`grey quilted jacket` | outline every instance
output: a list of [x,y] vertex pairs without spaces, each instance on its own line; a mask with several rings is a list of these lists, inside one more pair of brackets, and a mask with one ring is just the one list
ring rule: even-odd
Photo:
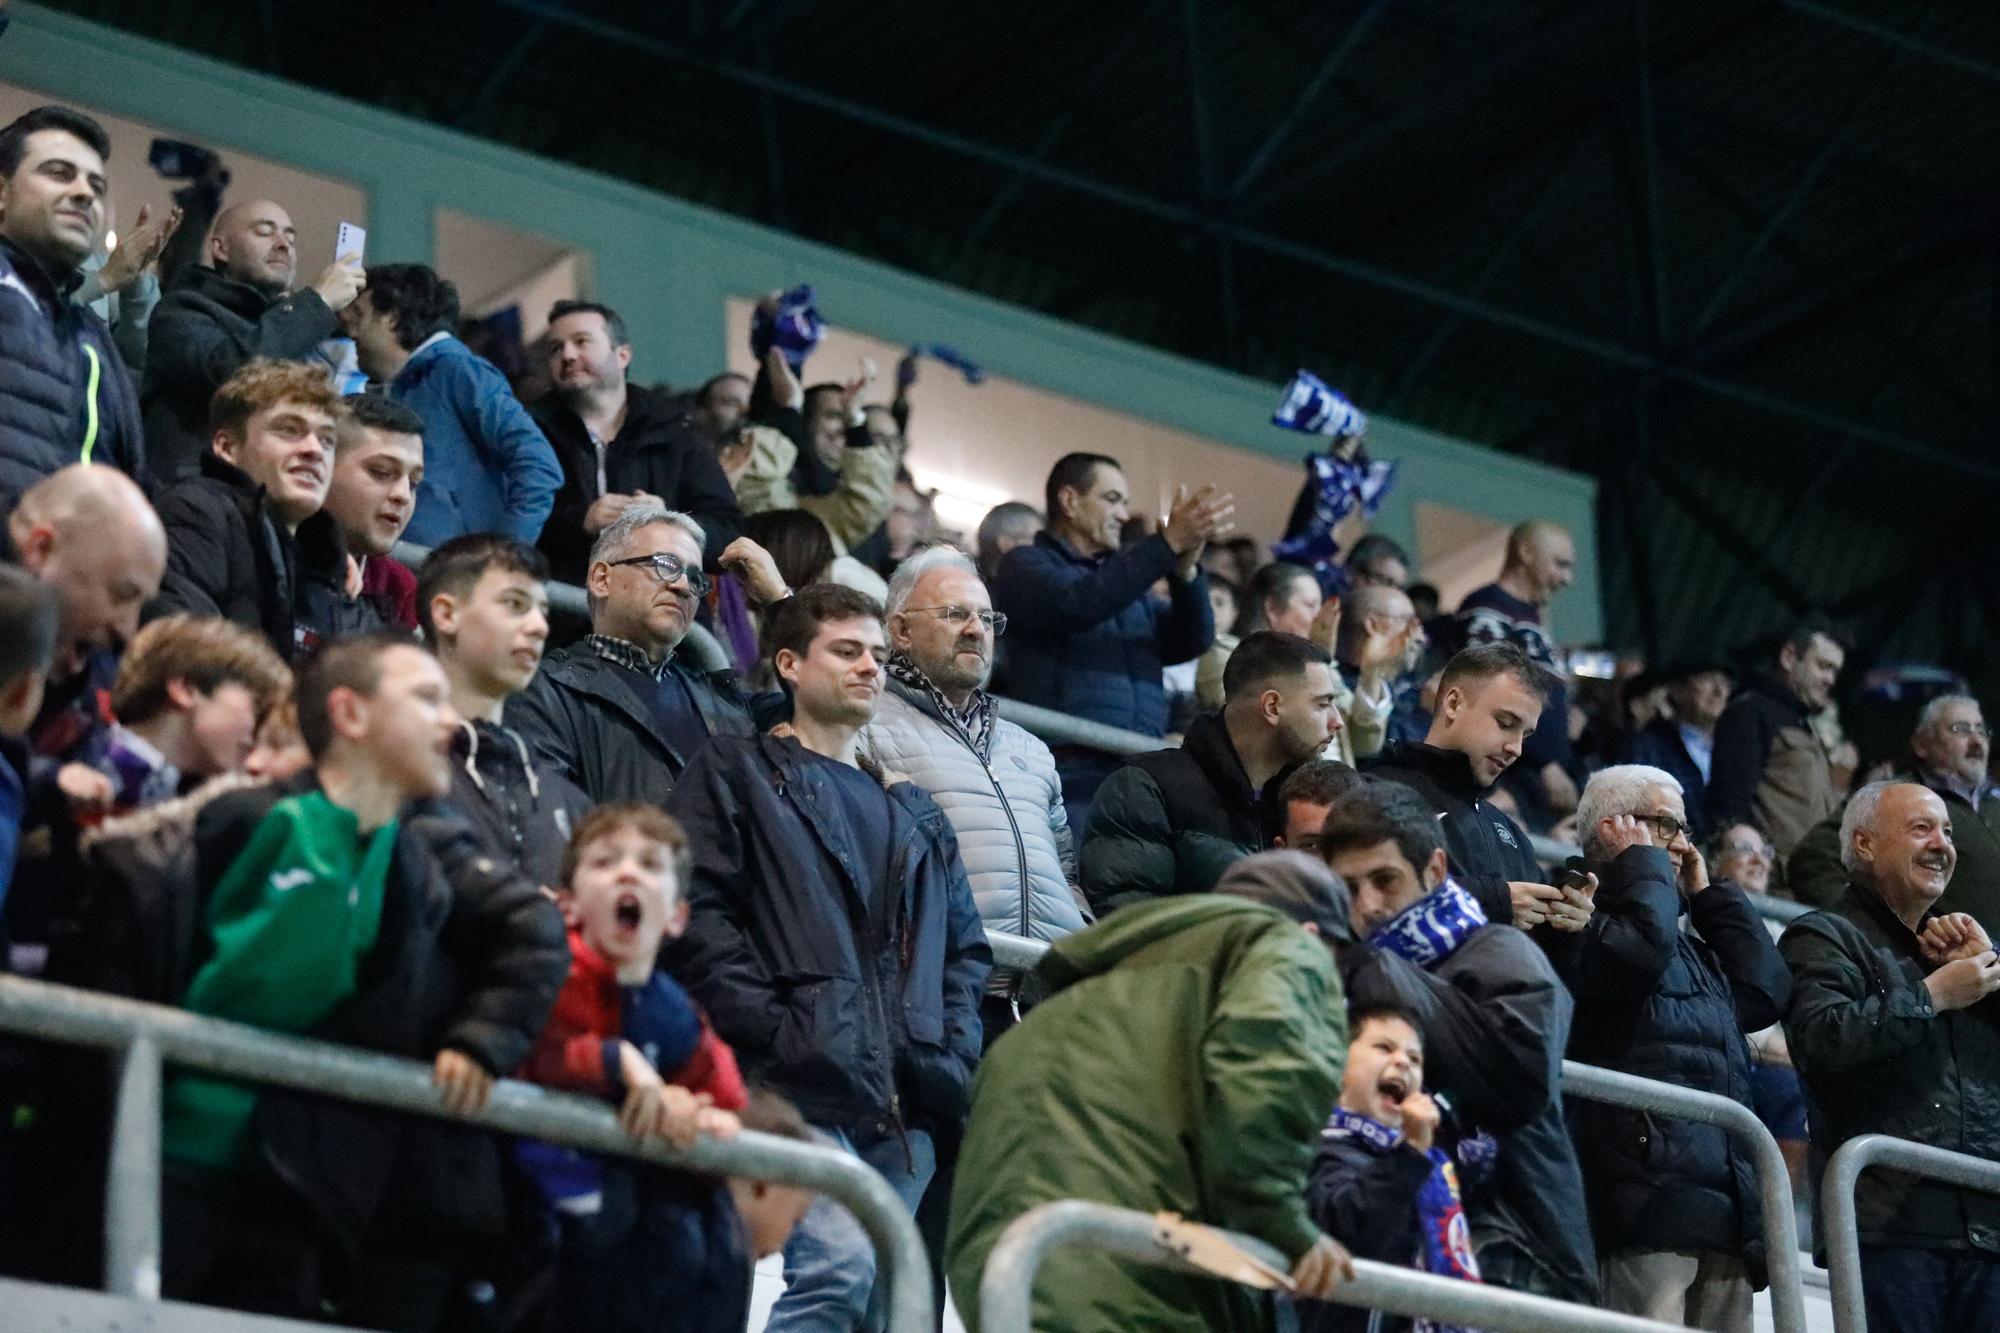
[[[928,792],[944,811],[953,830],[986,929],[1051,941],[1087,924],[1071,886],[1076,874],[1073,846],[1054,759],[1045,744],[1014,723],[995,719],[989,762],[982,762],[957,724],[945,718],[928,695],[891,679],[874,719],[862,733],[861,744],[884,769],[903,776]],[[1013,979],[996,971],[990,990],[1005,991]]]

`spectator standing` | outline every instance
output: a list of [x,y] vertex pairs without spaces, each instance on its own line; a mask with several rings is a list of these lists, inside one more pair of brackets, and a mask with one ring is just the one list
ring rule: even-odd
[[[587,578],[592,630],[586,641],[549,654],[527,688],[511,699],[503,715],[539,755],[583,790],[593,802],[636,801],[665,802],[683,770],[712,735],[749,736],[755,729],[748,707],[729,672],[707,673],[677,653],[710,582],[701,567],[704,536],[689,516],[652,505],[630,507],[598,535]],[[759,601],[775,600],[786,589],[758,547]]]
[[160,517],[167,531],[169,557],[160,597],[151,612],[218,616],[260,633],[287,662],[299,659],[318,644],[341,634],[379,626],[372,609],[347,600],[348,560],[338,524],[323,509],[334,467],[336,424],[343,405],[322,370],[299,362],[250,362],[217,391],[211,410],[212,446],[199,475],[176,482],[160,499]]
[[633,352],[623,319],[609,306],[565,299],[552,306],[544,339],[553,390],[533,405],[533,417],[554,450],[564,478],[539,541],[556,579],[582,583],[592,542],[611,522],[632,505],[651,503],[689,514],[707,534],[703,562],[711,567],[740,532],[742,513],[718,458],[713,437],[703,434],[680,403],[662,392],[628,382]]
[[1698,840],[1708,837],[1707,788],[1712,769],[1716,728],[1728,704],[1734,681],[1721,665],[1693,661],[1670,668],[1662,682],[1672,711],[1652,717],[1631,739],[1628,746],[1629,762],[1661,769],[1675,777],[1684,796],[1691,838]]
[[421,568],[417,598],[426,641],[437,655],[451,687],[451,700],[459,721],[452,743],[452,804],[480,834],[492,854],[512,864],[537,885],[557,887],[570,844],[591,802],[564,773],[533,753],[526,739],[503,722],[505,705],[534,679],[548,638],[546,562],[536,549],[495,535],[477,534],[454,539],[435,550]]
[[1455,879],[1478,901],[1488,920],[1531,929],[1546,923],[1569,933],[1580,929],[1589,914],[1589,896],[1580,890],[1547,885],[1524,830],[1491,799],[1501,774],[1519,758],[1545,712],[1549,677],[1517,645],[1496,641],[1465,649],[1451,659],[1441,677],[1431,727],[1425,742],[1389,747],[1367,771],[1370,777],[1403,785],[1420,795],[1437,816]]
[[1275,846],[1313,854],[1318,852],[1319,835],[1327,814],[1337,799],[1364,781],[1350,766],[1333,760],[1319,759],[1301,764],[1286,778],[1279,789],[1278,800],[1283,811],[1284,831],[1275,842]]
[[1338,616],[1335,649],[1339,681],[1354,701],[1344,712],[1351,722],[1343,739],[1346,762],[1355,763],[1375,758],[1389,740],[1399,714],[1409,719],[1407,726],[1418,739],[1424,732],[1415,722],[1420,681],[1410,674],[1428,642],[1425,631],[1406,592],[1377,580],[1356,580]]
[[[533,884],[498,867],[458,822],[405,807],[448,791],[453,714],[443,671],[426,651],[401,639],[365,636],[331,645],[302,667],[297,685],[298,717],[315,766],[289,781],[221,796],[199,822],[197,854],[206,895],[204,956],[182,1001],[190,1011],[429,1061],[446,1108],[479,1110],[495,1078],[519,1066],[548,1017],[568,965],[560,913]],[[497,1141],[482,1132],[340,1102],[181,1074],[166,1087],[164,1141],[169,1164],[164,1275],[169,1296],[301,1318],[332,1316],[349,1325],[439,1329],[468,1274],[466,1256],[497,1241],[505,1212]]]
[[1517,796],[1526,796],[1537,814],[1561,815],[1575,808],[1577,790],[1567,770],[1572,755],[1567,726],[1568,694],[1565,673],[1544,623],[1546,607],[1574,581],[1574,542],[1568,531],[1554,523],[1540,520],[1520,524],[1510,532],[1500,578],[1465,595],[1455,615],[1456,648],[1503,641],[1519,647],[1548,677],[1547,710],[1556,725],[1538,729],[1523,754],[1523,770],[1515,784]]
[[[1958,864],[1937,909],[1941,912],[1965,912],[1981,922],[2000,921],[2000,800],[1988,775],[1992,739],[1977,700],[1965,695],[1945,695],[1929,701],[1920,713],[1910,741],[1910,764],[1897,776],[1929,788],[1947,805]],[[1799,901],[1821,907],[1832,907],[1844,894],[1848,874],[1841,861],[1838,815],[1822,820],[1798,843],[1787,864],[1786,887]]]
[[114,239],[115,217],[108,214],[105,242],[83,267],[84,279],[68,296],[73,303],[90,306],[108,326],[130,377],[142,377],[147,367],[149,324],[160,300],[162,290],[157,273],[158,262],[181,222],[180,209],[172,208],[156,220],[147,206],[142,205],[129,233]]
[[298,235],[288,211],[270,200],[255,200],[230,205],[218,214],[207,238],[205,263],[189,267],[160,302],[149,329],[147,363],[142,396],[150,470],[161,485],[197,474],[210,443],[209,408],[216,391],[253,359],[312,362],[325,369],[318,356],[319,344],[338,335],[338,313],[353,301],[367,280],[358,255],[339,256],[311,286],[296,290]]
[[1572,1000],[1544,954],[1520,932],[1490,923],[1477,900],[1452,877],[1436,814],[1416,793],[1394,783],[1370,782],[1336,801],[1321,833],[1320,853],[1351,889],[1357,944],[1341,951],[1340,966],[1350,1005],[1358,1011],[1384,1005],[1405,1007],[1418,1016],[1431,1084],[1447,1096],[1470,1131],[1493,1135],[1497,1147],[1490,1179],[1465,1200],[1471,1239],[1484,1281],[1580,1303],[1595,1303],[1598,1288],[1596,1259],[1575,1148],[1564,1122],[1559,1076],[1574,1013]]
[[[948,1264],[967,1330],[979,1333],[976,1293],[990,1252],[1009,1223],[1038,1204],[1075,1197],[1182,1217],[1256,1236],[1285,1254],[1304,1295],[1325,1295],[1351,1270],[1345,1251],[1314,1224],[1302,1189],[1323,1110],[1338,1096],[1347,1020],[1331,949],[1350,938],[1345,894],[1323,867],[1298,852],[1254,856],[1233,867],[1213,893],[1142,903],[1055,943],[1035,974],[1050,994],[990,1055],[979,1075],[952,1211]],[[1270,1328],[1270,1309],[1246,1288],[1143,1266],[1093,1248],[1063,1247],[1048,1254],[1035,1285],[1034,1327],[1081,1333],[1249,1333]]]
[[[1936,910],[1958,863],[1950,814],[1937,793],[1912,783],[1886,782],[1867,785],[1849,801],[1842,823],[1841,851],[1852,881],[1837,905],[1793,921],[1779,942],[1795,983],[1785,1028],[1792,1056],[1808,1091],[1815,1179],[1830,1154],[1855,1135],[1878,1132],[1988,1159],[2000,1157],[2000,1033],[1989,997],[2000,988],[2000,966],[1982,922]],[[1869,1328],[1880,1333],[1930,1333],[2000,1326],[2000,1198],[1878,1170],[1863,1175],[1856,1187],[1865,1307]]]
[[37,107],[0,129],[0,516],[10,513],[20,496],[38,481],[75,462],[108,464],[136,478],[145,476],[143,438],[137,396],[107,327],[95,313],[67,299],[82,278],[81,267],[98,246],[105,227],[109,139],[98,123],[68,106]]
[[24,820],[30,766],[26,749],[27,732],[40,708],[47,676],[53,665],[58,644],[59,607],[53,590],[25,570],[0,564],[0,911],[4,906],[15,868],[18,841]]
[[[1215,629],[1200,560],[1206,542],[1229,527],[1234,501],[1207,485],[1191,495],[1181,491],[1162,531],[1120,549],[1121,529],[1130,515],[1128,485],[1116,459],[1077,452],[1057,461],[1047,482],[1048,527],[1030,545],[1008,552],[993,588],[994,602],[1017,631],[1009,645],[1008,688],[1021,700],[1146,735],[1163,735],[1167,719],[1162,666],[1195,658],[1213,641]],[[1115,758],[1080,747],[1065,747],[1057,754],[1072,828],[1082,828],[1096,788],[1116,765]],[[1165,579],[1170,601],[1160,606],[1149,597],[1152,584]]]
[[[863,764],[859,735],[877,711],[886,649],[878,604],[851,589],[817,584],[778,604],[767,627],[777,672],[794,692],[793,736],[718,737],[694,758],[671,800],[696,852],[689,896],[694,915],[675,967],[752,1075],[795,1101],[804,1115],[885,1176],[914,1214],[934,1172],[933,1133],[959,1130],[981,1046],[980,999],[992,958],[947,819],[928,795]],[[785,1251],[786,1288],[767,1324],[773,1330],[860,1328],[876,1281],[873,1246],[853,1218],[831,1201],[816,1202]]]
[[457,288],[424,265],[390,264],[369,270],[366,289],[341,312],[342,327],[355,341],[360,367],[393,398],[413,408],[424,421],[426,467],[407,537],[428,547],[467,532],[495,532],[532,544],[541,533],[564,477],[548,440],[516,398],[501,372],[453,336],[461,313]]
[[1082,888],[1100,917],[1136,901],[1176,894],[1209,892],[1227,867],[1242,857],[1272,846],[1286,826],[1278,791],[1293,769],[1317,757],[1340,730],[1329,654],[1297,635],[1264,630],[1248,634],[1232,655],[1226,679],[1227,702],[1220,713],[1196,717],[1181,746],[1131,758],[1111,774],[1097,793],[1080,858]]
[[1778,651],[1776,674],[1754,673],[1738,688],[1717,725],[1707,795],[1709,818],[1717,824],[1753,821],[1767,834],[1782,864],[1813,826],[1838,810],[1843,793],[1834,789],[1829,756],[1810,723],[1813,715],[1829,705],[1846,649],[1825,622],[1808,620],[1795,627]]
[[337,525],[359,578],[350,581],[384,626],[417,629],[416,575],[390,554],[410,522],[424,471],[423,420],[412,409],[377,392],[348,396],[337,424],[333,471],[324,508]]
[[[1599,881],[1594,911],[1563,976],[1579,1006],[1569,1050],[1573,1059],[1730,1098],[1755,1109],[1747,1033],[1766,1028],[1783,1017],[1790,994],[1790,974],[1743,887],[1710,878],[1691,839],[1683,796],[1671,773],[1629,764],[1593,774],[1580,797],[1579,822],[1584,853]],[[1755,1164],[1723,1128],[1589,1102],[1573,1111],[1600,1253],[1603,1297],[1607,1309],[1720,1333],[1749,1333],[1752,1291],[1766,1282]]]
[[976,537],[978,567],[982,578],[990,583],[997,578],[1000,563],[1008,553],[1017,547],[1031,545],[1044,528],[1042,514],[1031,505],[1018,501],[1005,501],[989,510],[978,526]]
[[1350,596],[1366,586],[1402,591],[1410,583],[1410,561],[1407,551],[1391,538],[1378,533],[1370,533],[1360,538],[1347,554],[1344,564],[1347,573]]

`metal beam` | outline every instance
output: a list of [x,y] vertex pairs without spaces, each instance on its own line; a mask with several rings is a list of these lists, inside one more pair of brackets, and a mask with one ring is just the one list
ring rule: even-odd
[[1230,199],[1238,201],[1268,166],[1286,140],[1306,115],[1373,24],[1386,8],[1389,0],[1371,0],[1332,48],[1295,97],[1291,106],[1252,153],[1225,193]]
[[1918,39],[1914,34],[1922,25],[1921,19],[1906,32],[1812,0],[1776,0],[1781,7],[1822,22],[1854,31],[1899,51],[1915,55],[1939,65],[1972,75],[1986,82],[2000,84],[2000,68],[1955,51],[1948,50]]
[[1637,113],[1637,157],[1633,206],[1634,272],[1640,276],[1641,320],[1650,346],[1657,355],[1666,347],[1671,320],[1663,236],[1651,39],[1651,0],[1633,0],[1632,15]]

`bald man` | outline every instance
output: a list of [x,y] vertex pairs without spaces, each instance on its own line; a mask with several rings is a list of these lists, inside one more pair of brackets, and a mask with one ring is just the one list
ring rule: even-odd
[[358,255],[342,256],[323,271],[314,286],[293,290],[298,264],[298,235],[289,214],[275,202],[255,200],[231,205],[218,215],[206,242],[205,263],[190,270],[161,301],[150,326],[150,352],[142,394],[149,465],[160,483],[195,474],[209,441],[208,410],[213,392],[251,359],[312,360],[321,342],[338,335],[336,314],[351,303],[366,280]]
[[1532,824],[1546,823],[1576,807],[1577,789],[1566,769],[1572,754],[1566,724],[1568,714],[1565,675],[1544,621],[1545,610],[1556,595],[1573,583],[1575,558],[1573,538],[1565,528],[1546,520],[1532,520],[1516,526],[1509,535],[1503,567],[1497,580],[1466,595],[1454,616],[1460,647],[1502,641],[1514,643],[1551,677],[1552,689],[1543,715],[1547,723],[1532,736],[1507,782]]

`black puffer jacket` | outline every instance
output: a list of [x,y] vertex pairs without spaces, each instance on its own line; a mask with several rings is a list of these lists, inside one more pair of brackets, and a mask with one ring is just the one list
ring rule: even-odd
[[[1717,881],[1685,902],[1695,933],[1679,929],[1683,903],[1668,854],[1661,848],[1641,845],[1592,868],[1599,877],[1595,912],[1564,972],[1578,1006],[1570,1043],[1570,1058],[1751,1104],[1750,1059],[1743,1033],[1768,1027],[1783,1016],[1790,994],[1790,975],[1745,892],[1728,881]],[[1760,1281],[1764,1255],[1754,1164],[1723,1128],[1575,1099],[1569,1107],[1592,1204],[1594,1230],[1601,1253],[1629,1250],[1703,1250],[1743,1255]]]
[[[528,688],[508,701],[504,721],[526,739],[536,755],[562,772],[595,802],[634,801],[665,803],[692,755],[681,751],[659,732],[631,674],[596,657],[586,641],[548,654]],[[677,655],[668,668],[688,686],[710,736],[751,736],[757,727],[731,672],[702,673]]]
[[1414,790],[1438,815],[1454,878],[1476,898],[1493,923],[1511,923],[1512,907],[1508,881],[1540,882],[1544,879],[1524,831],[1505,812],[1486,802],[1492,788],[1480,787],[1466,754],[1421,743],[1391,745],[1364,769],[1368,778],[1395,782]]
[[324,510],[302,522],[294,535],[270,513],[264,490],[242,471],[211,452],[201,457],[201,475],[174,483],[157,502],[168,541],[168,561],[159,596],[147,609],[148,620],[177,612],[222,617],[263,635],[286,661],[296,661],[322,641],[381,627],[372,604],[343,596],[347,556],[338,526]]
[[525,739],[511,728],[483,721],[464,721],[454,742],[451,805],[479,834],[491,853],[517,866],[534,884],[558,888],[561,869],[573,830],[592,806],[589,798],[559,770],[534,756]]
[[135,477],[144,477],[145,457],[137,397],[108,329],[92,311],[67,300],[79,275],[57,277],[9,243],[0,240],[0,519],[11,513],[21,493],[59,468],[82,461],[108,464]]
[[315,356],[319,342],[337,335],[337,319],[318,292],[308,287],[274,299],[205,265],[189,268],[162,298],[151,319],[142,400],[150,471],[161,484],[198,474],[200,458],[210,449],[209,408],[215,390],[252,359],[304,360]]
[[900,1126],[955,1128],[963,1123],[982,1043],[979,1005],[992,957],[947,818],[930,797],[906,781],[889,783],[891,880],[880,886],[848,859],[849,840],[828,825],[840,803],[827,773],[793,740],[762,736],[713,740],[691,763],[669,807],[687,830],[696,858],[688,893],[693,915],[673,966],[744,1064],[746,1075],[767,1081],[793,1099],[811,1123],[849,1130],[892,1130]]
[[[1921,959],[1914,932],[1891,912],[1871,888],[1855,884],[1834,908],[1802,916],[1790,925],[1778,944],[1793,977],[1792,1007],[1784,1022],[1789,1049],[1807,1090],[1815,1180],[1830,1154],[1856,1134],[1879,1133],[2000,1161],[2000,1002],[1990,997],[1968,1009],[1940,1012],[1932,1005],[1924,979],[1933,969]],[[1861,1244],[1974,1252],[1989,1261],[2000,1256],[2000,1196],[1924,1182],[1886,1171],[1864,1172],[1855,1190]]]
[[[360,987],[308,1035],[360,1048],[428,1061],[446,1047],[468,1054],[492,1075],[504,1075],[523,1062],[546,1022],[568,971],[569,955],[563,922],[553,902],[528,880],[493,860],[464,822],[434,806],[407,809],[399,827],[376,944],[362,963]],[[498,1140],[491,1134],[420,1117],[404,1117],[331,1098],[270,1091],[260,1096],[252,1128],[258,1157],[284,1185],[299,1194],[333,1235],[350,1249],[371,1227],[392,1226],[401,1234],[478,1238],[497,1236],[506,1218]],[[226,795],[201,810],[194,835],[201,884],[213,885],[278,801],[316,786],[311,770],[291,780]]]
[[1290,769],[1275,775],[1259,793],[1254,791],[1219,713],[1199,716],[1188,729],[1182,747],[1136,756],[1106,779],[1094,798],[1089,828],[1078,860],[1081,885],[1098,917],[1127,904],[1172,894],[1208,892],[1233,862],[1270,845],[1283,828],[1283,813],[1275,797]]

